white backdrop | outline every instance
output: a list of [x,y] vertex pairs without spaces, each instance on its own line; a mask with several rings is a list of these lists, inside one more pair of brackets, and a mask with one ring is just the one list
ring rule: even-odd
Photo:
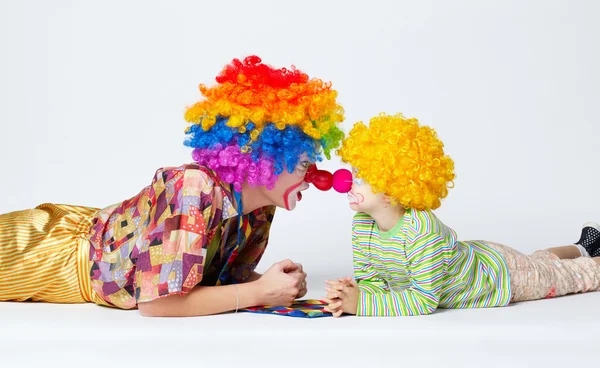
[[[150,1],[0,0],[0,213],[33,207],[45,201],[102,207],[133,196],[150,181],[156,168],[190,162],[190,152],[182,146],[185,107],[199,99],[198,83],[212,83],[219,70],[233,58],[256,54],[277,67],[293,64],[310,75],[332,81],[346,110],[346,132],[357,120],[366,120],[380,112],[404,113],[436,128],[457,166],[456,186],[437,214],[464,239],[485,239],[506,243],[524,251],[576,241],[583,221],[600,221],[598,186],[600,182],[600,130],[597,111],[600,101],[599,2],[591,0],[413,1],[282,1]],[[393,319],[326,318],[310,321],[280,317],[239,314],[186,319],[147,319],[136,313],[85,305],[0,303],[0,354],[9,365],[26,366],[55,363],[61,366],[168,365],[244,366],[281,367],[382,365],[389,366],[528,367],[597,362],[598,297],[597,293],[495,309],[440,311],[431,316]],[[352,213],[343,195],[310,190],[294,212],[279,211],[273,225],[271,241],[259,270],[285,257],[302,262],[309,273],[309,297],[321,296],[323,279],[351,273],[350,230]],[[333,171],[340,166],[336,158],[324,166]]]
[[[582,222],[600,219],[598,188],[600,180],[600,128],[597,110],[600,100],[600,55],[597,44],[600,3],[593,1],[258,1],[1,1],[0,10],[0,155],[2,162],[0,213],[52,202],[102,207],[135,195],[161,166],[176,166],[192,159],[184,145],[184,108],[199,99],[198,83],[212,83],[220,69],[233,58],[256,54],[276,67],[293,65],[313,76],[332,81],[346,110],[345,131],[357,120],[366,120],[380,112],[401,112],[437,129],[457,167],[456,185],[437,214],[464,239],[485,239],[505,243],[525,251],[577,241]],[[331,277],[351,272],[350,229],[352,213],[343,195],[311,189],[295,212],[279,211],[274,221],[270,245],[259,270],[285,257],[303,263],[312,276]],[[340,167],[337,157],[323,166],[331,170]]]

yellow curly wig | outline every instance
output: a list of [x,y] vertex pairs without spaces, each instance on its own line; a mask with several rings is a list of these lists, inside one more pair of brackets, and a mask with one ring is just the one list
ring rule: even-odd
[[387,194],[394,203],[419,210],[435,209],[441,206],[441,200],[448,195],[448,188],[453,187],[453,181],[455,177],[453,160],[444,153],[443,144],[433,129],[427,126],[420,126],[416,118],[406,118],[401,114],[389,115],[383,114],[372,118],[368,127],[361,122],[356,123],[344,141],[338,153],[342,160],[359,170],[357,175],[370,184],[374,192]]

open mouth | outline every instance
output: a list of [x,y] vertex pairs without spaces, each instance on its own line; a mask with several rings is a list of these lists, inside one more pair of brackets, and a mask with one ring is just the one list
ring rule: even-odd
[[[286,209],[290,210],[290,205],[288,197],[289,198],[294,198],[290,196],[290,195],[304,183],[302,182],[301,182],[287,189],[284,194],[284,204]],[[296,192],[296,197],[297,201],[300,201],[302,197],[300,190]]]
[[358,196],[362,197],[363,196],[359,194],[357,195],[353,194],[355,193],[349,192],[347,194],[348,201],[349,199],[349,204],[354,204],[356,205],[363,201],[362,200],[361,198],[360,200]]

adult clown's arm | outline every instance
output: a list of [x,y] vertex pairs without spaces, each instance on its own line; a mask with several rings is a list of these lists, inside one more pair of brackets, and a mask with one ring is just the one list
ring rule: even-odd
[[275,264],[258,280],[235,285],[213,286],[198,286],[185,295],[174,295],[138,304],[138,309],[143,316],[154,317],[178,317],[212,315],[227,312],[258,305],[272,304],[273,297],[277,291],[273,286],[281,280],[289,282],[289,287],[283,289],[293,294],[297,294],[299,290],[295,285],[294,279],[289,277],[287,273],[295,270],[296,266],[291,260],[285,260]]

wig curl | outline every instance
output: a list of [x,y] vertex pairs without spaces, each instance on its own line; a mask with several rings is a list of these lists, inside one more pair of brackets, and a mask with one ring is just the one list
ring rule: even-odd
[[419,210],[436,209],[441,206],[441,200],[448,196],[448,188],[453,187],[453,181],[455,177],[453,160],[444,153],[443,144],[433,129],[427,126],[421,126],[416,118],[405,118],[402,114],[392,115],[381,114],[371,119],[368,127],[362,122],[356,123],[343,142],[338,152],[344,162],[348,163],[357,169],[357,176],[362,178],[370,184],[374,192],[387,194],[394,203]]
[[195,161],[212,169],[226,182],[233,184],[236,190],[240,190],[244,182],[254,185],[264,185],[271,189],[285,168],[291,173],[298,163],[300,156],[305,152],[311,161],[322,161],[321,152],[329,159],[331,150],[338,148],[344,135],[338,126],[343,120],[343,108],[336,103],[337,92],[331,88],[331,84],[318,79],[309,79],[308,75],[293,67],[277,69],[264,64],[258,56],[249,56],[242,61],[235,59],[225,67],[216,79],[218,84],[212,87],[201,84],[199,88],[204,99],[188,108],[184,119],[191,124],[186,130],[185,145],[194,148],[192,155]]

